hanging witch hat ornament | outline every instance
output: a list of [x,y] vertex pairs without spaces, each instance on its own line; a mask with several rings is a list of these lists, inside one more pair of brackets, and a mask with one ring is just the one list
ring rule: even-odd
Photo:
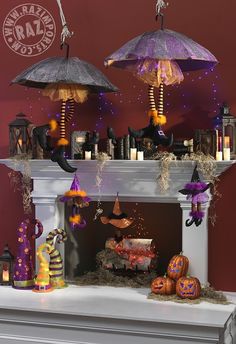
[[186,220],[186,227],[190,227],[194,222],[197,227],[201,224],[205,214],[203,210],[202,209],[202,204],[207,202],[209,198],[209,197],[206,192],[209,188],[211,183],[207,184],[206,183],[201,181],[199,175],[197,168],[197,165],[196,165],[193,172],[191,180],[191,182],[186,184],[184,189],[178,191],[183,195],[187,195],[187,200],[191,200],[192,208],[189,214],[192,218]]
[[122,240],[122,236],[120,232],[120,230],[124,229],[128,227],[132,224],[134,220],[130,218],[128,218],[127,214],[121,211],[119,200],[118,193],[117,194],[112,213],[111,213],[107,216],[101,216],[100,218],[102,223],[105,224],[110,224],[117,228],[118,230],[116,234],[116,237],[117,241],[121,241]]
[[87,224],[86,220],[81,217],[79,209],[81,208],[88,207],[91,200],[87,195],[86,191],[85,191],[81,189],[79,180],[76,174],[75,175],[73,181],[69,190],[65,192],[63,197],[59,198],[61,202],[65,202],[69,205],[72,206],[72,214],[69,218],[69,221],[72,229],[80,229],[84,228]]

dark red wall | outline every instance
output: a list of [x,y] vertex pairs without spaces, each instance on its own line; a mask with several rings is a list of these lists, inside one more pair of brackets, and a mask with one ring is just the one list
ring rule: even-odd
[[[63,7],[70,27],[75,33],[70,41],[71,53],[92,63],[104,72],[112,82],[120,88],[121,95],[106,95],[107,103],[102,105],[102,120],[99,121],[100,114],[98,97],[93,97],[86,103],[77,108],[79,114],[75,128],[86,129],[95,129],[97,123],[99,123],[101,133],[104,138],[106,126],[110,125],[115,128],[117,135],[126,134],[128,125],[138,128],[146,124],[147,120],[146,114],[147,106],[146,87],[127,72],[114,69],[106,70],[103,66],[103,59],[118,48],[125,42],[143,32],[156,29],[158,25],[154,19],[155,1],[139,0],[120,1],[95,0],[63,0]],[[172,131],[176,137],[181,136],[191,137],[195,128],[211,128],[211,119],[216,113],[219,103],[227,99],[234,114],[236,111],[235,80],[236,76],[234,35],[236,31],[236,23],[235,18],[236,4],[234,0],[228,0],[222,9],[222,0],[197,1],[179,0],[170,2],[170,6],[166,11],[165,26],[171,29],[184,33],[212,51],[220,62],[216,69],[207,75],[203,72],[187,75],[181,86],[168,89],[166,96],[166,110],[168,117],[167,131]],[[57,104],[43,98],[37,90],[28,90],[19,86],[9,86],[11,79],[28,66],[44,58],[60,54],[59,41],[61,27],[56,1],[38,0],[34,2],[40,4],[53,13],[57,26],[57,37],[50,49],[38,57],[22,57],[12,52],[6,45],[1,35],[0,84],[1,123],[0,128],[0,157],[8,157],[8,124],[19,111],[26,113],[35,124],[48,122],[48,115],[52,115],[60,109]],[[209,227],[209,261],[210,265],[209,280],[217,289],[236,290],[235,259],[235,244],[236,240],[233,196],[236,190],[234,180],[236,170],[234,166],[222,176],[219,186],[222,196],[217,204],[216,211],[218,217],[216,227]],[[20,195],[10,188],[7,168],[0,167],[1,188],[0,211],[0,251],[5,242],[9,242],[14,252],[16,247],[15,230],[23,215]],[[14,7],[25,2],[17,0],[8,0],[1,3],[0,20],[1,27],[6,14]]]

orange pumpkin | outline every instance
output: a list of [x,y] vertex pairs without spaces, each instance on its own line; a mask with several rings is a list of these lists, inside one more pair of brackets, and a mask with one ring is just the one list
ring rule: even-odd
[[189,261],[188,258],[181,253],[178,255],[176,255],[172,257],[169,263],[167,270],[167,274],[170,278],[175,280],[176,282],[180,277],[185,276],[186,276],[188,269],[189,265]]
[[180,297],[184,299],[186,298],[191,299],[196,299],[200,297],[201,291],[201,285],[199,280],[195,277],[182,277],[177,281],[176,288],[176,294]]
[[151,291],[156,294],[167,295],[175,294],[176,289],[176,285],[175,281],[170,278],[166,276],[162,276],[155,278],[152,282],[151,287]]

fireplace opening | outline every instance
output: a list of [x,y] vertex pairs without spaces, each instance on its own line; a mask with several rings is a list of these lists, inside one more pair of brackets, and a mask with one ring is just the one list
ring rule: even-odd
[[[165,273],[170,259],[173,255],[179,253],[182,248],[182,213],[179,204],[146,203],[121,202],[122,209],[130,217],[134,218],[134,222],[127,228],[122,231],[124,238],[133,238],[152,239],[155,241],[158,254],[158,258],[155,271],[160,275]],[[77,278],[91,271],[95,271],[97,267],[96,258],[97,253],[105,249],[106,239],[115,237],[116,228],[110,224],[105,225],[101,223],[100,219],[93,221],[96,210],[97,202],[91,202],[89,208],[83,208],[81,212],[87,223],[86,228],[73,230],[71,229],[68,221],[71,211],[69,206],[65,206],[65,227],[68,234],[68,239],[65,244],[65,277],[68,282],[75,282]],[[103,202],[102,206],[103,210],[103,214],[109,214],[115,202]]]

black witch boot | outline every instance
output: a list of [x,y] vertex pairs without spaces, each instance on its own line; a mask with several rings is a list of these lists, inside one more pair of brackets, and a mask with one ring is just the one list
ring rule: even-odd
[[65,157],[64,158],[65,152],[65,146],[61,145],[54,150],[51,156],[51,160],[54,162],[57,162],[58,164],[65,172],[72,173],[76,172],[77,169],[69,165],[69,164]]
[[166,136],[161,127],[162,126],[157,125],[155,128],[155,131],[153,137],[153,141],[155,145],[161,145],[167,147],[171,146],[173,143],[173,134],[171,133],[172,134],[168,137]]
[[47,151],[51,151],[53,148],[49,143],[48,136],[47,134],[50,129],[50,125],[48,124],[40,126],[34,128],[33,130],[33,134],[37,139],[39,144],[42,149]]

